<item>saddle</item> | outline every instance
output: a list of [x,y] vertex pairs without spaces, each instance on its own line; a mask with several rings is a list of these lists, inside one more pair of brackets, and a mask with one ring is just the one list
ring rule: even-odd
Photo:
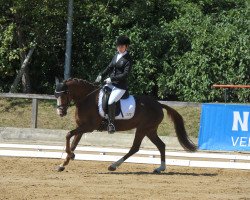
[[[115,120],[126,120],[130,119],[134,116],[136,104],[134,96],[130,95],[129,94],[127,90],[124,95],[122,97],[116,104],[116,113]],[[108,110],[108,102],[110,95],[112,91],[109,87],[106,86],[100,90],[98,101],[98,107],[99,113],[102,118],[102,120],[99,128],[97,129],[100,131],[107,130],[108,120],[107,116]]]
[[[105,115],[108,114],[108,102],[110,95],[112,91],[113,90],[108,87],[109,86],[103,86],[105,87],[101,90],[103,90],[102,105],[103,110]],[[116,101],[116,111],[115,116],[117,116],[121,114],[122,116],[123,117],[124,117],[123,114],[121,107],[121,102],[120,99],[117,103]],[[129,97],[129,93],[126,89],[126,92],[124,94],[121,98],[122,99],[128,99]]]

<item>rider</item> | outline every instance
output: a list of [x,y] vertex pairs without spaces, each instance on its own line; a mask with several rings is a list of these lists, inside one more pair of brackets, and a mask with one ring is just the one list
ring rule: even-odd
[[123,35],[122,35],[117,38],[116,42],[117,52],[110,63],[102,73],[98,75],[97,79],[96,77],[96,82],[100,82],[104,77],[109,76],[104,81],[109,88],[112,89],[108,102],[108,121],[109,123],[108,128],[108,132],[110,133],[114,133],[115,131],[114,121],[115,117],[115,103],[120,100],[120,99],[124,94],[126,91],[128,87],[127,79],[132,66],[132,61],[128,51],[128,48],[130,44],[130,40],[127,36]]

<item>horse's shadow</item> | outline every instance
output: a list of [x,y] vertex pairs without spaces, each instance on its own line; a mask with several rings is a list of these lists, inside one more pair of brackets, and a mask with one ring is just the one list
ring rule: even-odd
[[178,175],[185,176],[198,176],[213,177],[219,175],[216,173],[190,173],[174,172],[162,172],[158,174],[159,173],[149,172],[139,171],[141,172],[101,172],[98,174],[102,174],[119,175],[153,175],[170,176]]

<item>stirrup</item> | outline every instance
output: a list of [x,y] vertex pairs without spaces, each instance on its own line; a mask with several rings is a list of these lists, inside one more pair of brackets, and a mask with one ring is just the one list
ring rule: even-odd
[[115,130],[115,127],[113,123],[109,123],[108,126],[108,133],[110,134],[114,134]]

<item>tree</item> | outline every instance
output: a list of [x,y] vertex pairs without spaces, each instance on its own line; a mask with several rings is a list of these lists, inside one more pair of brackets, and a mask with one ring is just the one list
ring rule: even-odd
[[[106,67],[116,50],[115,45],[115,38],[121,34],[126,34],[131,38],[132,42],[130,49],[134,62],[130,82],[130,91],[135,94],[148,94],[160,99],[190,101],[212,101],[223,100],[223,91],[210,89],[213,83],[233,84],[250,84],[249,51],[249,14],[246,1],[242,0],[237,1],[229,0],[222,1],[210,0],[145,0],[115,0],[111,1],[107,0],[87,1],[74,0],[74,17],[72,62],[73,76],[91,81],[94,81],[99,72]],[[22,0],[12,1],[7,1],[0,0],[0,85],[0,91],[8,91],[20,66],[23,53],[27,54],[32,42],[36,41],[37,46],[30,64],[29,72],[32,90],[37,93],[52,93],[54,89],[54,76],[63,75],[63,70],[66,35],[67,3],[59,0],[33,1]],[[249,90],[235,90],[230,93],[230,99],[234,101],[249,101]],[[17,36],[20,31],[21,38]]]

